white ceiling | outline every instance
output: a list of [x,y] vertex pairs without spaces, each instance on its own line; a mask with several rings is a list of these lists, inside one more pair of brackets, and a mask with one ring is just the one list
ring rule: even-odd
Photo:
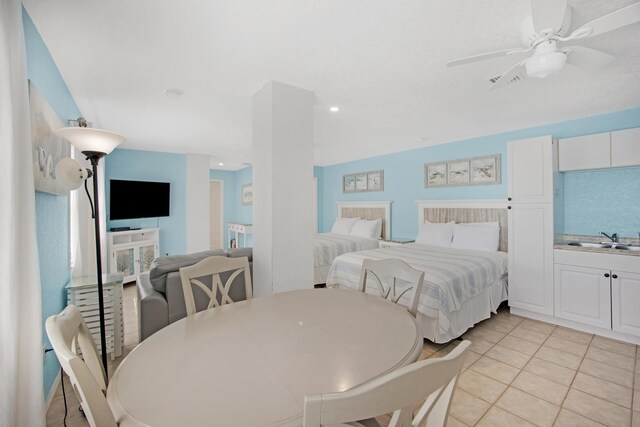
[[[445,68],[446,61],[463,56],[520,46],[519,25],[530,13],[530,0],[277,0],[106,0],[24,0],[25,7],[39,30],[82,113],[94,126],[116,131],[129,138],[123,148],[212,154],[212,163],[225,162],[225,168],[236,169],[251,159],[251,96],[269,80],[275,80],[314,91],[317,97],[315,113],[315,164],[326,165],[460,139],[469,138],[640,106],[640,24],[636,24],[577,43],[615,55],[617,60],[595,73],[566,66],[560,74],[488,92],[489,78],[499,75],[520,59],[511,56],[454,68]],[[593,19],[635,2],[631,0],[568,0],[574,11],[572,30]],[[167,98],[162,91],[177,87],[185,92],[180,98]],[[328,112],[331,104],[341,107],[338,113]]]

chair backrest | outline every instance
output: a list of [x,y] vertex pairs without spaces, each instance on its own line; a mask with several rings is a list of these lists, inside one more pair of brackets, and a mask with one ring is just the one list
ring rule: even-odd
[[[314,427],[358,421],[379,416],[393,412],[389,427],[427,426],[432,427],[445,425],[453,394],[466,357],[470,341],[462,341],[452,352],[443,358],[422,360],[389,373],[379,378],[344,392],[305,396],[303,427]],[[417,404],[426,398],[423,405],[413,414]]]
[[[406,294],[409,299],[408,310],[416,318],[424,277],[424,272],[414,269],[405,262],[399,259],[392,258],[380,260],[364,259],[359,282],[359,290],[365,292],[369,282],[375,283],[382,298],[389,299],[396,303]],[[385,281],[390,282],[385,287]]]
[[[118,426],[105,396],[107,387],[105,371],[101,361],[93,338],[78,308],[73,305],[68,305],[60,314],[51,316],[47,320],[45,325],[46,331],[53,348],[62,367],[69,377],[75,393],[81,404],[88,421],[92,427],[113,427]],[[76,342],[82,353],[82,359],[76,352]]]
[[[190,266],[179,268],[187,312],[187,316],[195,314],[196,310],[195,300],[192,286],[195,286],[205,293],[209,300],[208,308],[210,308],[234,302],[229,295],[229,291],[234,282],[241,283],[235,279],[243,273],[246,299],[252,299],[252,286],[248,257],[232,258],[217,256],[212,256]],[[207,276],[211,276],[211,288],[205,285],[200,279]],[[223,286],[220,273],[231,272]],[[220,300],[216,297],[220,293]]]

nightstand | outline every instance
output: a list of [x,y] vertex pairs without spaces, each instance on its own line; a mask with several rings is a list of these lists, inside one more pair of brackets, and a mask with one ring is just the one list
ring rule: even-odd
[[380,240],[379,243],[379,248],[386,248],[399,246],[408,243],[412,243],[416,241],[414,240],[395,239],[391,240]]

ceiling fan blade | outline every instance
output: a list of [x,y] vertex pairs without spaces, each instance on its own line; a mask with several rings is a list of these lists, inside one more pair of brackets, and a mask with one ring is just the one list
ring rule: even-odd
[[584,25],[572,33],[575,34],[580,34],[590,27],[591,31],[585,37],[591,37],[623,27],[640,21],[640,2],[638,2],[598,18]]
[[535,31],[537,34],[542,35],[543,30],[551,30],[555,31],[559,30],[562,26],[566,9],[566,0],[532,0],[532,18]]
[[480,54],[467,57],[461,58],[447,62],[447,67],[452,67],[469,63],[476,62],[498,57],[519,53],[528,52],[530,48],[526,49],[515,48],[511,49],[508,49],[497,51]]
[[616,57],[597,50],[581,46],[572,46],[562,50],[567,53],[567,63],[580,67],[595,69],[602,67],[613,61]]
[[512,67],[503,74],[502,74],[498,80],[489,87],[489,90],[493,90],[501,88],[510,84],[520,82],[527,79],[527,75],[525,65],[526,61],[530,58],[527,58]]

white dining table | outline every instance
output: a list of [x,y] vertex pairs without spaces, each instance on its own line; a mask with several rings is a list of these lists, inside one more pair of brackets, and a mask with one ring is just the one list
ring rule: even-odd
[[423,340],[415,320],[404,307],[375,296],[355,291],[332,289],[310,289],[275,294],[206,310],[171,324],[143,341],[123,360],[111,379],[108,387],[107,398],[117,420],[133,425],[164,426],[301,426],[305,395],[343,391],[372,380],[418,359],[422,349]]

